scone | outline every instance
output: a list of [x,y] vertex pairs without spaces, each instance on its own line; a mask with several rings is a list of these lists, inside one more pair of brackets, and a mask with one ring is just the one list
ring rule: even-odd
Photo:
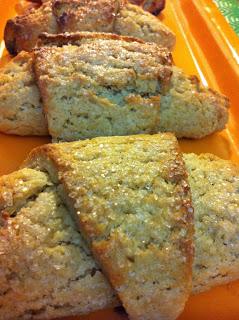
[[185,154],[184,158],[189,177],[189,182],[192,193],[193,204],[195,211],[195,256],[193,268],[193,293],[205,291],[211,287],[232,281],[239,278],[239,240],[238,236],[239,232],[239,167],[233,164],[229,161],[223,160],[213,155],[205,154],[198,156],[194,154]]
[[69,206],[82,234],[127,311],[131,319],[175,319],[183,309],[191,289],[192,237],[193,237],[191,201],[186,172],[178,146],[176,138],[171,134],[152,135],[144,135],[121,137],[99,138],[88,141],[82,141],[69,144],[60,144],[44,146],[31,154],[27,163],[30,167],[49,171],[51,178],[55,180],[64,200]]
[[47,124],[42,109],[43,108],[41,100],[40,93],[35,80],[35,76],[33,70],[32,55],[28,53],[23,52],[8,63],[5,67],[1,69],[0,82],[0,131],[8,134],[27,135],[47,135],[48,131]]
[[[229,102],[226,97],[210,89],[202,88],[196,77],[187,76],[183,71],[175,67],[171,67],[171,56],[166,50],[153,44],[140,43],[140,40],[114,35],[87,33],[62,35],[42,35],[39,45],[45,47],[36,52],[34,58],[38,81],[40,85],[44,102],[46,114],[51,123],[50,131],[54,138],[67,139],[71,140],[98,135],[123,134],[165,131],[171,131],[176,133],[177,137],[200,138],[223,129],[228,121],[228,110]],[[0,131],[4,132],[25,135],[41,133],[33,129],[40,127],[46,135],[46,125],[42,110],[39,91],[33,83],[28,87],[29,101],[27,100],[23,90],[18,90],[19,84],[18,80],[21,76],[23,71],[27,72],[25,76],[30,79],[35,79],[32,69],[32,53],[21,53],[19,57],[15,59],[17,66],[12,63],[12,77],[8,77],[8,82],[0,87],[0,112],[3,116],[0,120]],[[102,54],[99,67],[92,60],[90,64],[84,63],[91,58],[87,54],[82,57],[82,61],[78,61],[81,43],[83,47],[92,53],[94,49],[88,50],[90,45],[94,47],[93,40]],[[39,124],[34,126],[25,116],[25,124],[19,131],[15,123],[22,122],[19,110],[23,110]],[[109,48],[102,45],[115,41],[114,52],[116,58],[107,56]],[[0,82],[4,83],[8,65],[0,69]],[[120,66],[114,66],[115,61],[131,67],[119,70]],[[15,86],[15,104],[12,105],[10,97]],[[127,61],[126,49],[130,47],[134,48]],[[139,65],[139,60],[144,64],[141,69],[133,70],[133,66]],[[33,109],[32,105],[32,97],[39,103]],[[152,70],[153,63],[159,62],[154,68],[153,72],[147,72],[147,68]],[[84,98],[77,93],[84,89],[86,94]],[[15,122],[9,121],[8,113],[11,113]],[[76,59],[77,63],[69,65],[64,64]],[[63,95],[66,86],[72,90]],[[25,63],[19,65],[18,60],[24,58]],[[83,65],[89,74],[83,75]],[[66,54],[66,58],[60,57],[59,52]],[[87,86],[86,79],[88,79],[89,88],[83,89]],[[127,83],[126,74],[131,82]],[[61,71],[60,64],[64,71],[63,75]],[[90,102],[85,106],[84,101]],[[146,77],[145,82],[141,75]],[[120,85],[121,91],[116,87]],[[65,136],[60,136],[63,131]],[[74,135],[70,132],[74,129]],[[78,91],[73,90],[75,86]],[[64,117],[66,122],[62,123]],[[138,63],[135,57],[139,58]],[[64,82],[59,81],[64,78]],[[21,86],[25,83],[21,81]],[[58,104],[57,99],[61,99]],[[80,130],[84,131],[83,135]]]
[[160,121],[158,131],[165,132],[166,131],[174,132],[177,137],[180,138],[184,137],[197,139],[202,138],[213,133],[224,129],[228,121],[229,99],[225,96],[212,89],[203,87],[196,76],[188,76],[180,69],[174,66],[173,66],[169,90],[161,96],[160,111]]
[[0,320],[52,319],[60,317],[87,313],[107,307],[112,307],[119,304],[114,292],[102,273],[99,267],[90,254],[74,224],[65,205],[59,195],[57,186],[53,184],[46,173],[29,169],[24,169],[0,178],[0,279],[1,283],[0,296]]
[[46,116],[50,135],[57,141],[71,141],[102,136],[129,135],[140,133],[157,133],[160,122],[160,96],[169,86],[171,75],[171,55],[167,49],[159,47],[152,43],[143,43],[135,39],[106,34],[82,33],[67,37],[63,36],[63,40],[68,42],[68,45],[46,47],[42,47],[35,52],[34,67],[44,106],[44,112]]
[[[45,163],[45,173],[39,169],[44,166],[41,160],[37,170],[24,169],[4,177],[0,178],[0,245],[2,256],[6,257],[0,260],[0,279],[2,286],[2,290],[0,294],[0,320],[37,319],[46,319],[89,312],[101,308],[111,307],[119,303],[101,270],[95,262],[85,245],[81,236],[71,218],[66,202],[62,200],[62,188],[57,185],[57,169],[51,170],[52,179],[46,171],[53,167],[50,158]],[[239,248],[238,233],[239,217],[238,213],[239,203],[238,191],[239,187],[239,168],[228,161],[223,160],[211,155],[185,155],[184,159],[188,172],[191,185],[193,204],[195,208],[195,258],[193,268],[193,293],[206,290],[210,287],[228,282],[239,278],[237,257]],[[67,149],[72,143],[62,145]],[[35,151],[35,158],[39,151]],[[210,245],[215,241],[215,246]],[[29,160],[28,166],[32,165]],[[153,144],[149,147],[153,149]]]
[[90,31],[91,32],[105,32],[116,33],[121,35],[137,37],[149,42],[155,42],[161,45],[172,49],[175,43],[175,36],[169,28],[168,28],[155,17],[138,6],[131,4],[126,0],[47,0],[37,9],[33,8],[23,15],[19,16],[8,21],[5,28],[4,37],[6,46],[9,52],[14,55],[23,50],[27,51],[31,51],[35,45],[40,34],[44,32],[55,34],[63,32]]
[[36,75],[43,100],[50,135],[56,140],[68,141],[97,136],[119,135],[165,131],[170,131],[176,133],[177,137],[200,138],[212,133],[223,129],[228,119],[228,99],[212,90],[202,88],[196,77],[189,77],[176,67],[171,67],[171,61],[169,53],[153,44],[140,44],[131,39],[115,36],[109,40],[105,34],[80,34],[51,36],[43,35],[40,44],[42,48],[36,51],[34,63]]

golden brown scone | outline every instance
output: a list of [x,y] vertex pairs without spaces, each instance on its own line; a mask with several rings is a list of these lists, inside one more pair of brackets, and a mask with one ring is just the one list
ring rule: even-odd
[[160,20],[156,18],[152,20],[153,16],[147,12],[143,11],[140,7],[130,4],[122,8],[119,13],[115,22],[114,32],[122,35],[126,35],[135,37],[140,38],[147,42],[154,42],[161,46],[167,47],[168,49],[172,50],[175,44],[175,36],[170,29],[160,22]]
[[230,103],[228,98],[212,89],[203,87],[196,76],[188,76],[180,69],[176,67],[173,67],[171,81],[169,90],[161,96],[160,113],[160,121],[158,129],[159,131],[174,132],[178,138],[184,137],[198,139],[206,136],[210,134],[224,129],[228,121],[229,114],[228,111]]
[[35,79],[32,62],[32,55],[29,53],[22,52],[1,69],[0,74],[0,131],[8,134],[27,135],[48,135],[47,125],[42,110],[42,105],[39,91]]
[[52,13],[52,5],[50,1],[46,1],[37,9],[33,8],[28,11],[23,15],[18,16],[13,19],[8,20],[4,32],[4,38],[6,47],[10,54],[16,55],[18,53],[23,50],[26,51],[31,51],[35,45],[37,40],[40,33],[44,32],[53,33],[51,34],[57,33],[57,24],[55,18]]
[[42,32],[54,33],[82,31],[93,31],[117,33],[121,35],[138,37],[148,42],[152,41],[172,49],[175,43],[175,36],[170,29],[163,24],[155,17],[141,8],[131,4],[126,0],[47,0],[39,8],[29,10],[26,14],[7,21],[4,37],[8,51],[12,54],[16,54],[23,50],[30,52],[35,45],[38,37]]
[[[156,116],[154,124],[159,120],[159,124],[155,131],[171,131],[176,133],[177,137],[200,138],[223,129],[228,121],[228,110],[229,102],[226,97],[210,89],[202,88],[197,78],[188,76],[176,67],[172,67],[172,73],[168,90],[163,90],[161,97],[159,114]],[[47,134],[45,120],[42,113],[41,103],[39,99],[40,95],[38,89],[33,83],[27,87],[27,96],[25,91],[16,89],[16,79],[22,79],[22,68],[11,64],[12,77],[8,77],[8,84],[1,87],[2,97],[0,101],[0,112],[3,116],[0,120],[0,131],[23,135],[36,134]],[[108,41],[124,41],[128,47],[133,45],[142,51],[150,48],[152,55],[145,65],[145,69],[150,65],[149,61],[156,59],[165,51],[161,48],[155,49],[155,44],[145,44],[140,40],[128,37],[121,37],[116,35],[95,33],[75,33],[77,34],[41,35],[40,46],[53,47],[39,50],[52,51],[56,46],[64,48],[56,49],[56,52],[65,52],[69,51],[64,45],[80,46],[83,41],[94,41],[98,43],[104,39]],[[114,90],[115,86],[106,88],[105,92],[98,92],[97,99],[102,99],[102,94],[109,92],[112,96],[107,97],[108,101],[113,99],[120,102],[124,101],[125,95],[131,92],[124,90],[120,92]],[[94,90],[105,87],[98,85],[94,87],[92,79],[102,74],[101,84],[106,75],[110,81],[110,75],[105,68],[97,70],[97,66],[93,63],[86,68],[94,70],[89,82]],[[53,55],[41,58],[48,63],[49,69],[44,68],[44,73],[51,74],[52,65],[55,65],[56,72],[60,73],[59,80],[64,76],[58,66],[57,57]],[[136,125],[134,133],[146,130],[145,132],[153,132],[153,120],[151,115],[147,121],[137,120],[141,127]],[[24,78],[34,79],[32,68],[32,59],[30,54],[23,53],[24,59],[29,59],[28,68],[24,67]],[[79,78],[79,75],[75,74],[68,78],[68,86],[72,86],[72,92],[67,93],[71,102],[78,99],[77,92],[73,90],[74,84],[74,77]],[[151,82],[161,84],[163,72],[166,68],[159,65],[154,69],[159,71],[159,82],[156,75]],[[161,93],[160,88],[148,87],[150,95],[140,92],[141,96],[145,94],[144,101],[150,101],[152,91]],[[115,134],[123,134],[122,130],[127,127],[127,120],[124,116],[117,119],[118,123],[122,120],[123,124]],[[58,96],[63,93],[58,89],[63,85],[57,78],[53,80]],[[94,122],[85,119],[85,128],[90,127],[97,132]],[[9,69],[8,65],[0,70],[0,80],[6,78],[5,73]],[[121,81],[122,72],[129,72],[126,68],[119,74],[112,73],[112,78]],[[160,60],[160,64],[165,65],[171,64],[170,54],[164,60]],[[137,79],[132,89],[133,94],[137,93],[139,81]],[[71,72],[76,67],[72,65],[64,68],[66,74]],[[110,131],[109,124],[109,118],[107,127],[102,131],[98,131],[97,135],[104,135],[106,130]],[[155,106],[146,104],[144,109],[156,110]],[[74,110],[74,114],[81,112],[83,103]],[[116,53],[120,62],[120,46],[116,46]],[[8,113],[14,114],[14,121],[9,121]],[[107,112],[120,111],[118,105]],[[45,95],[45,104],[47,105],[52,102]],[[61,105],[67,109],[67,101],[61,101]],[[21,130],[16,129],[15,124],[21,122]],[[145,84],[150,85],[148,80],[143,83],[142,89],[146,88]],[[70,121],[77,123],[76,117],[71,117]],[[14,105],[11,101],[14,87]],[[24,115],[25,126],[20,118]],[[24,108],[24,113],[16,112]],[[132,52],[133,57],[140,53]],[[73,57],[71,53],[71,59],[76,59],[77,55]],[[129,61],[131,67],[135,61]],[[45,66],[44,61],[41,66],[41,70]],[[80,136],[72,136],[73,140]],[[129,89],[127,82],[124,87]],[[65,110],[61,109],[60,112],[64,114]],[[80,66],[80,60],[75,65]],[[42,79],[46,82],[48,76]],[[85,56],[83,61],[90,58]],[[95,103],[96,110],[100,110]],[[104,60],[109,62],[109,57]],[[39,72],[37,77],[42,77]],[[42,128],[42,133],[37,128]],[[64,59],[60,59],[62,65]],[[143,105],[139,106],[143,111]],[[148,128],[143,126],[150,124]],[[24,81],[20,84],[25,86]],[[93,136],[90,132],[88,137]],[[55,86],[58,82],[59,87]],[[31,107],[32,103],[35,107]]]
[[175,319],[183,309],[185,303],[191,290],[192,234],[192,212],[190,194],[183,162],[178,147],[176,138],[171,134],[152,135],[144,135],[121,137],[99,138],[78,142],[43,146],[31,154],[27,163],[32,167],[48,171],[51,177],[61,185],[62,196],[71,208],[82,234],[88,242],[92,252],[99,262],[109,280],[119,296],[131,319]]
[[[88,34],[81,33],[65,35],[42,35],[39,45],[48,46],[53,46],[53,48],[42,48],[36,54],[35,69],[47,114],[49,130],[54,139],[67,140],[76,140],[80,138],[109,135],[133,134],[143,132],[168,131],[175,132],[177,137],[200,138],[212,133],[223,129],[228,120],[228,108],[229,102],[227,98],[209,89],[202,88],[196,77],[187,76],[179,69],[173,66],[169,89],[167,84],[169,77],[160,66],[147,74],[153,60],[158,59],[159,54],[162,58],[162,48],[155,49],[155,45],[143,44],[134,45],[135,53],[129,58],[134,59],[140,51],[144,50],[147,54],[146,60],[138,60],[137,64],[143,64],[145,68],[144,73],[148,82],[142,79],[142,85],[136,72],[134,77],[127,76],[127,83],[123,83],[123,77],[129,70],[124,68],[124,73],[117,70],[110,61],[109,48],[100,43],[99,38],[112,37],[102,34]],[[146,93],[152,98],[162,93],[158,121],[154,122],[156,129],[142,118],[142,125],[138,117],[137,121],[138,125],[134,127],[136,122],[131,123],[131,131],[127,131],[125,126],[129,126],[126,120],[132,121],[132,116],[127,120],[127,110],[122,108],[122,102],[119,98],[117,83],[122,85],[123,91],[120,98],[125,99],[129,94],[133,94],[132,90],[127,93],[128,87],[132,88],[136,94],[141,90],[141,96]],[[87,70],[85,65],[92,53],[84,42],[81,46],[82,41],[88,42],[94,39],[93,52],[97,44],[97,51],[105,55],[102,61],[97,63],[94,70],[89,75],[89,70],[85,74],[86,84],[82,83],[82,62],[85,70]],[[122,114],[118,114],[113,105],[111,107],[116,119],[110,115],[111,125],[105,121],[100,123],[102,118],[97,118],[97,124],[95,118],[98,111],[102,115],[102,95],[104,105],[110,113],[110,104],[104,104],[115,100],[120,106]],[[133,39],[113,36],[114,41],[118,41],[113,55],[123,64],[126,58],[126,62],[130,67],[128,56],[124,52],[121,41],[136,41]],[[92,94],[87,97],[81,98],[80,91],[85,90],[85,86],[89,86],[89,92],[93,92],[95,109],[89,104],[87,115],[90,120],[93,115],[93,120],[84,125],[79,117],[87,107],[85,101],[93,98]],[[107,91],[97,93],[98,87],[102,84],[107,87]],[[76,82],[77,76],[79,85],[76,93],[72,95],[72,85],[77,86]],[[73,47],[63,45],[68,43],[80,46],[80,49],[73,51]],[[169,58],[158,61],[161,64],[170,64]],[[78,129],[86,126],[89,131],[84,134]],[[62,99],[59,97],[71,95],[71,101]],[[99,68],[98,63],[106,65],[107,71]],[[161,90],[160,82],[165,81],[165,89]],[[117,119],[124,122],[117,128]],[[128,80],[137,77],[135,84]],[[73,64],[72,68],[68,68],[69,60]],[[94,66],[94,61],[91,61],[91,71]],[[109,74],[112,85],[106,78]],[[157,82],[159,78],[159,86],[152,84]],[[149,104],[149,99],[144,99],[145,103]],[[60,59],[60,55],[68,58]],[[137,108],[138,112],[142,112],[141,108]],[[72,81],[72,71],[75,76]],[[99,59],[94,54],[94,59]],[[80,106],[84,105],[84,110]],[[64,92],[69,91],[68,95]],[[155,115],[150,111],[152,116]],[[88,50],[88,54],[84,53]],[[135,112],[134,116],[138,116]],[[64,48],[54,47],[59,46]]]
[[185,154],[184,158],[189,176],[189,181],[191,188],[194,208],[195,210],[195,257],[193,269],[193,292],[195,293],[204,291],[214,286],[223,284],[238,279],[239,275],[239,197],[239,167],[233,164],[229,161],[223,160],[213,155],[207,154],[198,156],[194,154]]
[[57,188],[50,180],[46,173],[30,169],[24,169],[0,178],[0,249],[1,253],[0,266],[0,279],[1,283],[0,296],[0,320],[51,319],[66,316],[89,313],[107,306],[111,307],[119,304],[112,289],[86,247],[80,235],[59,195]]
[[[92,311],[98,308],[108,308],[117,303],[113,292],[102,273],[85,247],[81,235],[76,229],[69,212],[61,198],[60,188],[49,177],[46,173],[29,169],[24,169],[0,178],[0,247],[5,259],[0,259],[0,279],[2,287],[0,294],[0,302],[3,306],[0,310],[0,320],[21,319],[46,319]],[[237,234],[239,201],[238,193],[239,185],[239,169],[229,161],[222,160],[212,155],[185,155],[184,159],[189,175],[195,210],[195,235],[196,254],[193,269],[193,292],[204,291],[213,286],[225,283],[238,278],[237,256],[239,251]],[[90,266],[88,276],[77,279],[78,271],[86,266]],[[54,296],[50,294],[55,287]],[[11,308],[13,300],[15,308]],[[32,263],[33,258],[38,263]],[[211,245],[215,241],[216,246]]]
[[74,35],[78,44],[59,47],[43,47],[36,51],[34,65],[37,79],[43,101],[44,109],[47,119],[49,132],[54,140],[71,141],[101,136],[127,135],[141,133],[157,133],[160,120],[159,114],[160,102],[160,94],[167,89],[171,75],[171,55],[168,50],[151,43],[143,43],[130,39],[118,36],[106,34],[84,34]]

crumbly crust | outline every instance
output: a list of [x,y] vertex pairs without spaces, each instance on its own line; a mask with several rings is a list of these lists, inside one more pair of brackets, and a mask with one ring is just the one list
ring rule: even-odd
[[8,134],[27,135],[47,135],[48,133],[47,125],[43,113],[43,109],[39,90],[36,84],[35,77],[33,70],[32,54],[24,52],[22,52],[1,69],[0,76],[0,131]]
[[51,34],[57,33],[57,24],[54,17],[52,13],[52,7],[51,2],[47,1],[38,8],[33,8],[28,11],[23,15],[17,16],[16,18],[8,20],[4,32],[4,38],[6,47],[10,54],[15,55],[21,51],[31,51],[34,47],[37,41],[39,35],[43,32],[53,33]]
[[209,88],[202,87],[197,77],[195,76],[188,76],[180,69],[176,67],[173,67],[171,81],[169,90],[161,96],[159,131],[174,132],[178,138],[185,137],[198,139],[206,136],[212,133],[223,130],[227,124],[229,115],[228,111],[230,103],[227,97]]
[[239,261],[239,241],[238,237],[239,231],[239,167],[233,164],[229,161],[223,160],[211,154],[204,154],[199,156],[192,154],[185,154],[184,158],[189,175],[189,181],[192,191],[193,205],[195,209],[195,258],[193,268],[193,292],[196,293],[207,290],[214,286],[226,283],[238,279]]
[[[175,133],[177,137],[200,138],[225,128],[228,118],[229,99],[224,96],[210,89],[202,88],[196,77],[188,76],[180,69],[173,67],[170,71],[171,76],[169,87],[160,97],[160,108],[153,121],[152,112],[146,122],[139,118],[140,127],[135,129],[134,133],[145,130],[149,132],[160,131],[170,131]],[[0,128],[1,132],[23,135],[48,135],[47,125],[43,113],[39,90],[35,83],[35,77],[32,66],[33,62],[32,55],[27,53],[22,53],[0,70],[0,80],[2,84],[0,88]],[[160,82],[162,83],[163,70],[168,69],[159,65],[171,65],[171,57],[165,49],[158,48],[153,44],[145,44],[140,40],[129,37],[124,37],[116,35],[96,33],[78,33],[74,34],[49,35],[43,34],[38,46],[48,46],[46,50],[52,52],[49,48],[62,47],[66,45],[79,46],[85,42],[95,41],[99,43],[108,41],[111,43],[119,41],[116,47],[120,56],[120,45],[126,41],[129,48],[134,43],[134,48],[140,49],[141,45],[144,50],[149,49],[153,56],[145,64],[145,69],[152,60],[160,57],[160,63],[157,67],[160,73]],[[149,106],[150,96],[146,96],[140,101],[146,103],[140,106],[141,110],[156,110],[159,106],[159,99]],[[123,123],[115,132],[117,136],[126,128],[127,124]],[[91,127],[96,130],[92,121],[85,119],[85,127]],[[74,66],[64,68],[67,75],[74,70]],[[68,79],[68,84],[74,86],[74,80],[72,74]],[[57,78],[54,83],[58,96],[62,93],[57,85]],[[119,101],[124,100],[124,91],[117,95]],[[114,87],[109,87],[106,92],[115,94]],[[74,91],[68,99],[72,99],[78,95]],[[55,50],[56,52],[67,51],[67,47]],[[92,86],[93,79],[98,73],[94,73],[89,82]],[[118,122],[128,120],[123,117],[118,118]],[[77,118],[71,117],[70,121],[76,122],[77,127]],[[113,78],[119,78],[119,74],[112,73]],[[45,57],[41,57],[43,62],[41,68],[45,65]],[[51,102],[45,96],[45,105]],[[137,94],[137,82],[134,86],[135,90],[134,94]],[[110,131],[109,124],[110,117],[107,121],[108,132]],[[46,73],[51,73],[52,63]],[[52,54],[51,58],[53,62],[57,60]],[[99,131],[97,135],[103,135],[104,131]],[[91,69],[97,67],[92,62]],[[93,133],[86,133],[89,138]],[[102,97],[98,96],[96,98],[102,101]],[[158,128],[154,127],[159,120]],[[111,101],[111,97],[107,97],[107,101]],[[127,83],[124,88],[130,88]],[[119,110],[118,104],[114,110]],[[71,137],[76,140],[77,135]],[[108,80],[111,75],[107,73]],[[156,76],[153,83],[157,82]],[[128,114],[133,113],[128,109]],[[109,56],[105,60],[109,62]],[[101,87],[97,84],[97,90]],[[96,99],[93,103],[96,107]],[[104,74],[108,72],[105,68]],[[150,95],[152,92],[152,88],[150,88]],[[133,104],[136,100],[129,102]],[[63,116],[65,111],[61,110]],[[157,93],[161,92],[156,88]],[[133,64],[133,59],[129,63]],[[57,67],[59,72],[58,62]]]
[[[61,187],[58,186],[56,172],[54,175],[50,158],[44,160],[44,167],[53,174],[51,180],[46,172],[40,172],[42,157],[36,161],[36,150],[33,157],[38,170],[24,169],[0,178],[0,252],[5,258],[0,260],[0,279],[1,283],[0,298],[0,320],[41,319],[46,319],[88,312],[101,308],[107,308],[118,303],[113,292],[106,279],[85,246],[81,235],[77,230],[63,201]],[[239,170],[238,166],[209,154],[205,155],[184,154],[184,159],[189,176],[195,213],[195,258],[193,268],[193,293],[204,291],[214,286],[238,279],[238,244]],[[11,307],[14,300],[15,309]]]
[[[118,41],[116,40],[127,42],[136,42],[144,44],[145,42],[142,40],[138,38],[127,36],[123,36],[115,34],[108,33],[90,32],[76,32],[72,33],[64,32],[66,33],[57,34],[57,35],[45,33],[40,34],[38,39],[37,46],[38,48],[45,47],[54,46],[61,47],[65,45],[71,44],[72,45],[81,45],[85,38],[86,41],[91,40],[113,40]],[[171,55],[168,50],[168,55],[167,60],[165,60],[166,65],[167,64],[172,63],[172,59]],[[166,54],[167,50],[168,49],[164,48],[166,49],[161,48],[161,50],[163,49]]]
[[57,186],[52,183],[46,173],[30,169],[23,169],[0,178],[0,250],[1,254],[0,265],[0,279],[1,283],[0,296],[0,320],[20,320],[51,319],[66,316],[83,314],[107,307],[112,307],[119,304],[112,289],[86,247],[82,238],[79,233],[59,195]]
[[180,155],[176,139],[170,134],[153,135],[143,135],[124,137],[96,138],[92,140],[44,146],[32,152],[26,164],[34,168],[47,170],[53,179],[58,179],[62,187],[63,197],[70,207],[83,235],[88,242],[91,249],[120,298],[128,313],[132,319],[157,319],[161,317],[167,319],[175,319],[182,310],[191,289],[190,279],[192,256],[192,212],[189,189],[183,162]]
[[115,22],[114,32],[122,35],[126,35],[135,37],[140,38],[148,42],[154,42],[161,46],[167,47],[168,49],[172,50],[175,44],[175,36],[170,29],[163,24],[158,18],[152,19],[153,16],[147,12],[143,11],[140,7],[130,4],[126,4],[120,11]]
[[[54,140],[71,141],[99,136],[127,135],[141,133],[156,133],[159,125],[160,94],[167,89],[171,75],[171,55],[167,50],[152,43],[140,43],[131,39],[117,36],[109,36],[102,34],[91,35],[79,34],[79,39],[74,35],[76,45],[70,45],[59,47],[54,46],[41,48],[36,51],[34,64],[36,76],[43,100],[44,110],[47,118],[49,131]],[[71,43],[75,42],[71,38]]]

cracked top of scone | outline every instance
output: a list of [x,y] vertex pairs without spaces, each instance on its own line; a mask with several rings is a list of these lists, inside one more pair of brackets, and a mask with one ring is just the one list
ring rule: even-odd
[[0,293],[0,303],[1,307],[0,320],[25,319],[51,319],[65,316],[88,313],[107,306],[111,307],[117,303],[114,293],[97,264],[93,259],[85,245],[83,240],[71,218],[70,214],[59,195],[58,186],[53,184],[46,173],[30,169],[23,169],[0,178],[0,280],[1,284]]
[[[152,43],[144,43],[131,38],[99,33],[80,33],[71,35],[44,36],[43,41],[50,46],[36,49],[34,63],[37,80],[43,99],[44,110],[47,117],[49,131],[54,139],[67,141],[102,136],[127,135],[141,133],[157,133],[159,121],[160,95],[166,90],[170,83],[172,58],[169,51]],[[66,40],[70,44],[64,45]]]
[[39,148],[32,152],[25,165],[43,170],[47,170],[53,178],[61,184],[61,194],[72,211],[81,231],[119,296],[128,313],[132,318],[139,319],[144,315],[144,319],[158,319],[159,314],[163,318],[174,319],[181,311],[191,289],[192,235],[192,211],[189,187],[187,183],[187,176],[176,138],[171,134],[159,134],[157,135],[141,135],[125,137],[104,137],[70,143],[52,144]]

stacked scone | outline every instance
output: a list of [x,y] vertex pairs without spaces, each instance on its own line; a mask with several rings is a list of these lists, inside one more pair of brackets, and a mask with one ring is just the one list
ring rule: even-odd
[[[123,135],[164,131],[174,132],[177,137],[200,138],[223,129],[228,121],[228,98],[210,89],[203,88],[195,76],[187,76],[184,72],[173,65],[170,51],[175,39],[174,34],[156,18],[138,7],[123,1],[102,0],[101,6],[96,0],[52,1],[47,0],[37,9],[30,10],[27,14],[8,21],[5,31],[5,41],[9,52],[17,53],[22,50],[30,51],[38,40],[38,47],[32,52],[22,52],[0,71],[0,130],[6,133],[24,135],[51,135],[54,140],[70,141],[100,136]],[[76,32],[80,30],[104,32],[100,33]],[[58,35],[40,34],[44,30]],[[116,32],[120,35],[113,35],[109,32]],[[121,35],[133,36],[139,38],[125,37]]]
[[238,278],[239,186],[239,168],[229,162],[210,155],[181,154],[175,137],[171,134],[159,134],[122,137],[106,137],[76,142],[46,145],[34,150],[24,164],[23,169],[0,179],[0,202],[1,216],[0,245],[1,251],[0,268],[1,272],[0,319],[48,319],[69,315],[83,314],[122,303],[131,319],[175,319],[183,309],[190,292],[197,293]]
[[[109,307],[123,305],[130,318],[135,320],[174,319],[181,313],[190,294],[200,292],[238,278],[239,167],[212,155],[181,154],[176,137],[200,138],[223,129],[228,121],[228,98],[210,89],[203,88],[196,77],[189,76],[173,65],[171,51],[175,38],[172,32],[153,16],[125,0],[44,0],[21,16],[8,21],[5,31],[6,45],[10,53],[19,54],[0,71],[0,130],[6,133],[24,135],[51,135],[54,141],[79,141],[45,145],[32,151],[20,170],[0,178],[0,320],[33,319],[52,319],[58,317],[82,314]],[[160,1],[134,1],[153,11]],[[174,133],[157,133],[168,130]]]

